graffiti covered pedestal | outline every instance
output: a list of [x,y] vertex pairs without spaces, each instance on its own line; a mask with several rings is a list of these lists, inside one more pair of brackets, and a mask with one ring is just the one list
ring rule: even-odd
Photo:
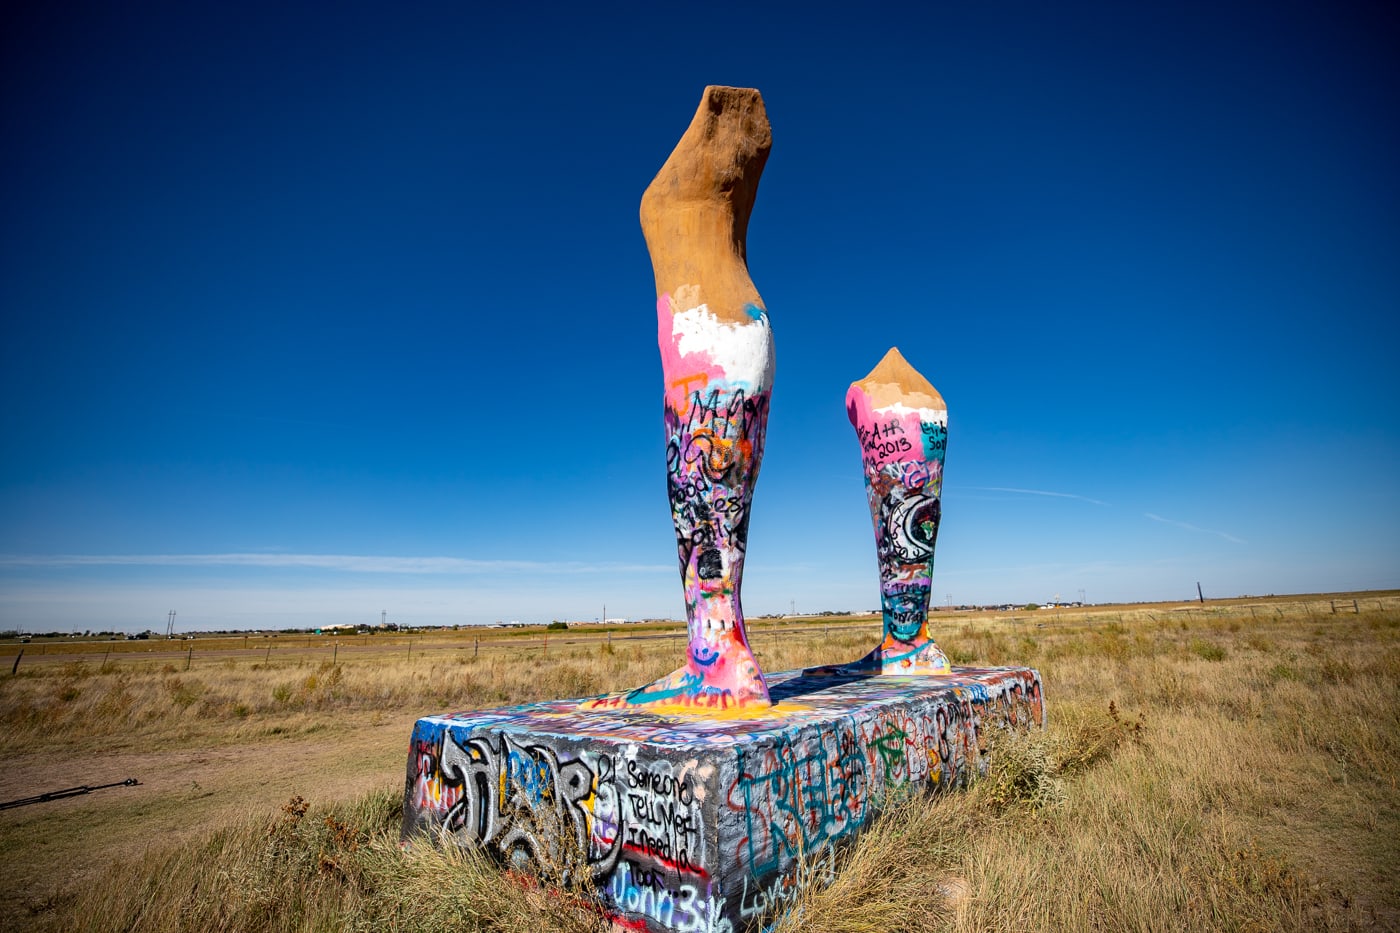
[[523,869],[537,863],[589,872],[608,912],[627,926],[656,931],[740,931],[792,894],[791,871],[802,854],[819,854],[872,820],[890,789],[959,786],[981,767],[988,728],[1044,725],[1040,675],[1030,668],[954,668],[951,675],[912,677],[783,672],[767,677],[774,707],[728,716],[669,715],[653,710],[579,710],[579,700],[554,701],[424,718],[417,722],[410,745],[403,830],[406,842],[423,833],[444,833],[460,845],[480,847]]

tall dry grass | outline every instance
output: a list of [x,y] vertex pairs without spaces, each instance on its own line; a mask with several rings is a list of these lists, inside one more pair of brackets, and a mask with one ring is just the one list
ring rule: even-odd
[[[957,663],[1034,665],[1045,681],[1050,725],[1044,732],[999,741],[990,774],[968,792],[897,803],[853,844],[811,859],[801,896],[771,920],[774,931],[1173,930],[1338,930],[1400,927],[1400,610],[1330,613],[1322,605],[1112,614],[1026,613],[994,620],[939,619],[940,642]],[[596,929],[602,921],[562,892],[514,878],[469,853],[397,846],[397,775],[386,777],[386,791],[349,803],[265,812],[185,843],[154,847],[138,862],[114,868],[25,917],[26,925],[54,930]],[[168,743],[256,741],[262,729],[348,722],[388,706],[422,712],[624,689],[673,668],[677,649],[669,644],[599,644],[467,658],[458,649],[404,661],[212,665],[187,673],[155,666],[121,672],[58,667],[8,680],[0,688],[0,743],[57,743],[55,730],[103,711],[118,718],[109,733]],[[870,633],[833,627],[829,634],[754,638],[765,668],[780,669],[854,657],[870,645]]]
[[404,852],[397,844],[402,795],[387,789],[347,804],[314,808],[298,797],[289,801],[275,814],[219,829],[194,842],[153,852],[111,873],[96,886],[80,894],[68,910],[38,920],[51,929],[81,931],[176,930],[239,933],[246,931],[460,931],[464,929],[509,933],[545,929],[582,933],[602,929],[601,917],[568,890],[554,890],[531,879],[503,877],[501,872],[476,854],[451,847],[421,847]]

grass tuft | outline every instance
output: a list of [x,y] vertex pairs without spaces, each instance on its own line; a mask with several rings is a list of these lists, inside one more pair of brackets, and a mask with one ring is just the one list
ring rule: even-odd
[[1222,661],[1226,658],[1228,653],[1225,648],[1217,644],[1199,639],[1193,639],[1189,645],[1189,651],[1197,657],[1203,660],[1215,662]]
[[974,792],[995,812],[1000,813],[1016,807],[1037,811],[1058,805],[1065,799],[1064,789],[1058,775],[1060,769],[1054,753],[1054,739],[1044,732],[1005,731],[998,734],[990,744],[988,773],[974,786]]
[[1110,700],[1106,712],[1076,715],[1072,710],[1068,715],[1067,722],[1054,733],[1057,737],[1055,755],[1058,773],[1071,774],[1081,772],[1106,759],[1124,742],[1143,743],[1146,724],[1145,716],[1141,713],[1133,720],[1122,719],[1115,702]]
[[190,843],[147,854],[135,863],[113,867],[66,904],[52,902],[37,920],[41,928],[87,933],[110,933],[127,930],[176,931],[367,931],[382,930],[447,931],[476,930],[506,933],[543,929],[588,933],[606,929],[597,911],[571,893],[505,872],[477,854],[448,846],[417,845],[405,850],[398,842],[402,795],[387,788],[345,804],[321,808],[294,796],[270,819],[247,819]]

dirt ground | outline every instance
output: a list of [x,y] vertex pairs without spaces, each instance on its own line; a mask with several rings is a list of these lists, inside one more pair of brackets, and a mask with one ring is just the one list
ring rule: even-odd
[[[270,737],[258,743],[228,747],[80,754],[69,760],[56,760],[51,753],[8,758],[0,769],[0,802],[82,785],[96,785],[136,778],[141,784],[0,811],[0,929],[23,929],[35,910],[110,863],[139,857],[148,847],[199,834],[234,818],[262,812],[272,815],[295,794],[317,804],[349,799],[378,788],[401,785],[414,716],[382,716],[379,725],[341,722],[310,737]],[[96,848],[85,842],[99,826],[104,844]]]

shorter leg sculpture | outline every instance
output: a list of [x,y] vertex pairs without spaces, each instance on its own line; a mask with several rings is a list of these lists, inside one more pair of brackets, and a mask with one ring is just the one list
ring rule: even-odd
[[852,384],[846,396],[847,410],[861,446],[866,488],[875,534],[880,577],[883,630],[882,644],[854,667],[883,674],[948,674],[951,669],[947,658],[934,642],[927,619],[935,542],[941,515],[941,484],[947,437],[947,407],[938,391],[902,357],[897,348],[892,348],[868,376]]

